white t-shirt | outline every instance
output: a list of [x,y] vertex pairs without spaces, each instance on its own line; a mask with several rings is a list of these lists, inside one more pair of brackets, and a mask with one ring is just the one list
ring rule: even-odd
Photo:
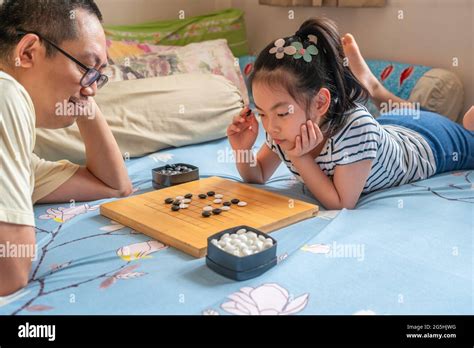
[[8,223],[35,226],[33,207],[35,202],[51,193],[74,175],[79,166],[68,161],[49,162],[39,158],[33,152],[36,137],[35,128],[35,111],[31,98],[25,89],[11,76],[0,70],[0,221]]
[[[362,192],[366,193],[381,189],[400,185],[419,180],[428,178],[436,173],[436,163],[430,146],[420,134],[408,128],[396,125],[380,125],[373,117],[364,106],[360,105],[344,115],[347,119],[343,128],[336,134],[328,139],[320,154],[315,160],[322,170],[327,176],[332,177],[336,166],[349,164],[368,159],[373,160],[371,170]],[[293,165],[286,157],[283,150],[266,134],[266,145],[276,153],[299,181],[303,182],[302,178]]]

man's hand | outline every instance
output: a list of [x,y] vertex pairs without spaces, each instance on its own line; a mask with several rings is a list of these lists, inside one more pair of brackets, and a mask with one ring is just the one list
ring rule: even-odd
[[316,125],[313,121],[309,120],[301,126],[301,134],[296,137],[295,142],[295,146],[291,149],[284,152],[291,158],[301,157],[307,154],[324,141],[324,137],[318,125]]

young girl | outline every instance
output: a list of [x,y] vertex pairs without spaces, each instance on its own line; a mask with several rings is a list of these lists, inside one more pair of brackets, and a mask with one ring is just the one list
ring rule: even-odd
[[[266,132],[266,141],[257,154],[256,167],[254,158],[247,163],[237,163],[238,170],[245,182],[263,184],[270,178],[282,161],[295,176],[306,185],[317,200],[327,209],[354,208],[361,194],[427,178],[438,173],[454,170],[474,168],[474,132],[470,132],[445,117],[428,112],[422,112],[417,116],[385,115],[375,120],[362,104],[373,91],[373,98],[396,98],[386,90],[381,94],[381,88],[375,88],[368,69],[352,37],[345,35],[343,46],[334,23],[324,17],[305,21],[295,35],[274,41],[259,54],[250,78],[255,104]],[[227,131],[229,141],[234,151],[251,151],[258,135],[258,121],[249,108],[245,107],[233,120]],[[345,61],[344,48],[348,51]]]

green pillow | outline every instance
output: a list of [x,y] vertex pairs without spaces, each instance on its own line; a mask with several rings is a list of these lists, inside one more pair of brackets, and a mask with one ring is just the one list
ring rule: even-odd
[[109,39],[121,41],[126,40],[136,41],[142,43],[183,46],[190,43],[223,38],[227,40],[229,46],[235,56],[238,57],[248,55],[248,46],[246,37],[244,17],[244,12],[237,9],[226,9],[226,10],[210,14],[182,19],[162,21],[132,25],[116,26],[105,26],[106,34]]

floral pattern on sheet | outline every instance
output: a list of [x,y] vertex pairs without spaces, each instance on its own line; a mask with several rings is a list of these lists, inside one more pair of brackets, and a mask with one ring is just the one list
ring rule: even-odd
[[[225,302],[221,305],[221,309],[230,314],[237,315],[287,315],[296,314],[304,310],[309,300],[309,294],[305,293],[293,299],[287,289],[275,283],[266,283],[254,288],[250,287],[244,287],[228,296],[229,301]],[[220,315],[217,311],[211,308],[203,311],[202,315]]]
[[33,265],[28,287],[6,297],[0,297],[0,308],[19,300],[27,295],[32,296],[10,314],[24,314],[30,312],[47,312],[56,308],[41,302],[45,296],[59,292],[70,291],[90,282],[99,281],[98,289],[103,290],[107,289],[118,282],[133,280],[147,275],[148,273],[137,269],[142,265],[133,261],[150,259],[154,253],[168,249],[166,245],[154,240],[124,245],[116,250],[116,256],[122,261],[120,265],[112,269],[100,270],[80,279],[71,278],[69,284],[56,287],[49,285],[49,278],[57,274],[80,264],[81,255],[72,256],[69,260],[59,263],[47,264],[48,255],[53,251],[82,241],[107,237],[116,237],[139,234],[136,231],[111,220],[107,220],[94,228],[98,229],[98,233],[80,236],[64,242],[58,240],[68,232],[63,231],[65,224],[80,215],[97,215],[99,205],[80,204],[69,207],[60,206],[48,208],[45,213],[36,217],[40,220],[52,220],[59,223],[52,231],[36,226],[37,232],[47,233],[50,237],[38,251],[38,260]]

